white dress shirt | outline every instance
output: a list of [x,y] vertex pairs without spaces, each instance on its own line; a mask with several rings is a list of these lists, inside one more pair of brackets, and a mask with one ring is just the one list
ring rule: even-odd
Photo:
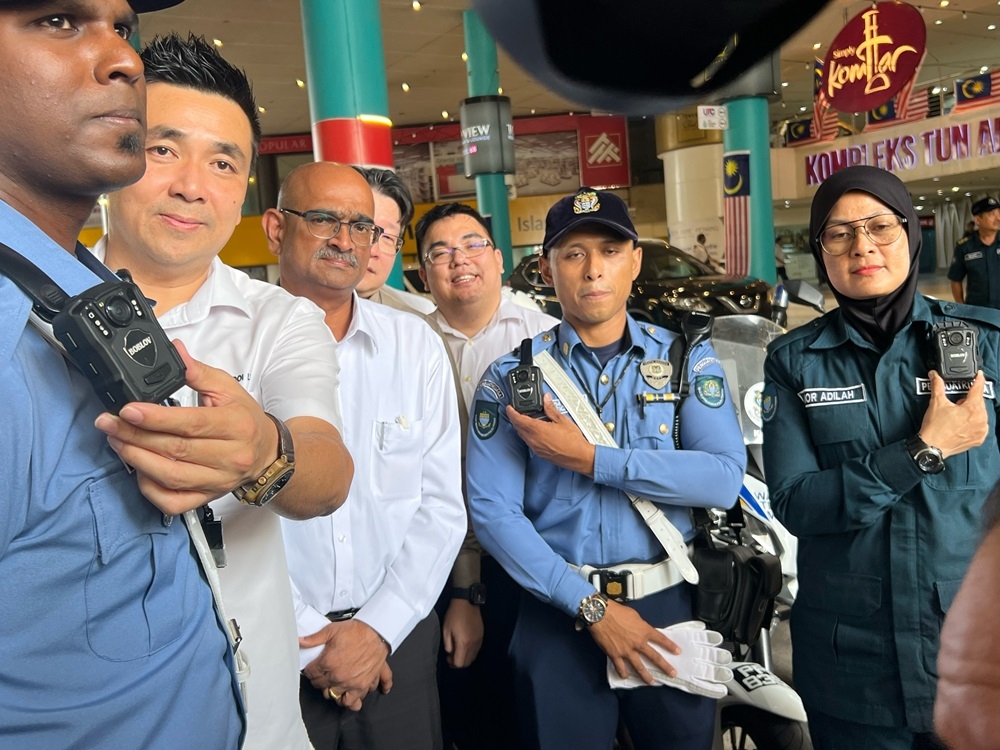
[[[337,347],[321,309],[307,299],[296,297],[277,286],[253,279],[215,258],[206,281],[188,302],[172,308],[157,319],[170,337],[181,340],[195,359],[230,373],[268,411],[284,421],[297,416],[314,416],[342,429],[337,393],[338,381]],[[216,518],[222,521],[227,565],[218,571],[227,615],[238,620],[250,668],[248,688],[248,729],[244,750],[311,749],[299,708],[298,646],[292,600],[278,515],[268,509],[243,505],[231,494],[210,503]],[[197,405],[197,394],[186,386],[175,395],[184,407]],[[104,237],[92,251],[103,263],[106,246]]]
[[[343,435],[354,461],[355,475],[347,501],[334,515],[302,521],[281,520],[300,636],[316,633],[328,624],[325,613],[360,608],[356,618],[371,626],[395,650],[420,620],[427,616],[444,585],[467,526],[460,479],[460,435],[454,379],[440,338],[418,317],[355,297],[352,321],[337,350],[341,365],[341,400],[345,427]],[[322,649],[302,650],[299,665],[304,668]]]
[[537,309],[531,309],[517,304],[503,295],[500,304],[493,318],[480,332],[470,337],[450,326],[439,308],[432,315],[442,332],[457,366],[464,404],[467,412],[471,408],[472,400],[481,376],[494,361],[519,346],[522,340],[554,327],[559,323],[557,319]]
[[409,292],[396,289],[387,285],[383,285],[367,299],[371,301],[399,310],[424,314],[431,312],[437,307],[431,298]]

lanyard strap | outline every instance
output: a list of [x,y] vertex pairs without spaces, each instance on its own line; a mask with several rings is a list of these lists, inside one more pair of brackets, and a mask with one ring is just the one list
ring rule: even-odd
[[[560,400],[588,440],[595,445],[617,448],[617,444],[602,423],[600,418],[572,380],[546,350],[535,355],[534,362],[541,370],[546,383]],[[633,506],[656,537],[685,580],[692,584],[698,584],[698,573],[688,555],[688,549],[681,533],[655,504],[626,491]]]

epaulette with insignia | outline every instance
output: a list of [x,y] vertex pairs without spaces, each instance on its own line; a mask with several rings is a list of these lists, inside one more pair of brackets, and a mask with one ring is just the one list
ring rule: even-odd
[[961,245],[967,242],[971,238],[968,236],[964,236],[958,240],[957,245]]
[[767,349],[768,354],[779,349],[792,344],[804,338],[811,336],[816,336],[830,323],[827,314],[795,328],[794,328],[768,344]]
[[936,299],[927,298],[928,303],[942,315],[989,325],[1000,330],[1000,311],[994,308],[976,305],[963,304]]

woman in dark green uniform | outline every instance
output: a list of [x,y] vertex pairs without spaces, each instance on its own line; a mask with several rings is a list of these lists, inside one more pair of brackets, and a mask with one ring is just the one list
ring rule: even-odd
[[[860,166],[838,171],[818,189],[811,208],[811,249],[840,307],[774,342],[769,348],[762,405],[765,465],[775,515],[799,539],[798,568],[800,588],[791,619],[795,684],[805,703],[816,750],[935,748],[932,725],[940,625],[969,563],[980,534],[982,504],[1000,475],[995,387],[1000,373],[1000,312],[926,298],[916,292],[921,231],[905,185],[885,170]],[[946,382],[930,369],[931,335],[940,324],[949,324],[965,344],[974,330],[982,360],[979,375]]]

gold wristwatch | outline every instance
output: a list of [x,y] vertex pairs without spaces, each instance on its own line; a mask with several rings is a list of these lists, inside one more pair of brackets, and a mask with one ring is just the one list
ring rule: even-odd
[[233,494],[244,504],[261,507],[269,503],[284,487],[292,477],[295,469],[294,462],[294,448],[291,434],[284,422],[270,414],[265,412],[277,427],[279,436],[278,458],[255,480],[240,486],[233,490]]

